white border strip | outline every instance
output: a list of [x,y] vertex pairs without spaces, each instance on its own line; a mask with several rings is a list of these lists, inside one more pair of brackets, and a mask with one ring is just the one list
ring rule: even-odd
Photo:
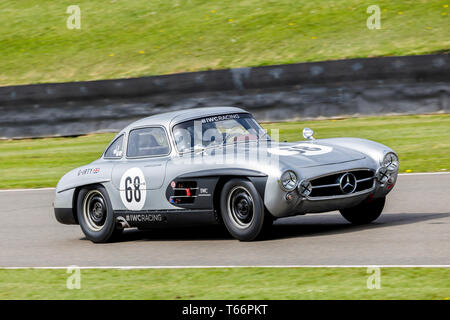
[[[57,189],[55,188],[49,187],[47,188],[40,188],[20,189],[0,189],[0,193],[5,192],[19,192],[38,191],[51,191]],[[450,174],[450,172],[418,172],[416,173],[400,173],[397,175],[402,176],[409,176],[428,175],[443,175]]]
[[0,193],[7,192],[20,192],[37,191],[53,191],[57,188],[32,188],[28,189],[0,189]]
[[397,175],[401,176],[405,176],[422,175],[441,175],[450,174],[450,172],[421,172],[423,173],[417,172],[419,173],[401,173]]
[[76,267],[80,269],[115,269],[122,270],[145,269],[202,269],[225,268],[365,268],[369,267],[392,268],[450,268],[450,265],[385,265],[369,264],[367,265],[232,265],[228,266],[224,265],[210,266],[212,265],[202,266],[78,266],[74,265],[68,266],[46,267],[0,267],[0,270],[36,269],[47,269],[51,270],[66,269],[70,267]]

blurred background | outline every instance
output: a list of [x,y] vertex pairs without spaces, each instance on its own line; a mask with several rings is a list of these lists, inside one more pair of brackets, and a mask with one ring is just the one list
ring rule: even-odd
[[[365,264],[449,264],[448,199],[444,193],[449,184],[450,156],[450,16],[449,0],[314,0],[58,0],[1,0],[0,5],[0,209],[4,222],[0,228],[0,299],[449,299],[449,268],[382,268],[382,290],[369,290],[366,284],[368,273],[365,267],[265,268],[144,269],[130,270],[82,269],[81,290],[67,290],[65,261],[91,266],[117,266],[124,260],[130,265],[239,265],[308,264],[332,265]],[[394,149],[399,155],[401,176],[386,215],[371,226],[353,227],[334,214],[294,218],[276,225],[271,239],[259,242],[241,244],[219,229],[191,229],[144,233],[130,231],[122,242],[97,246],[84,239],[78,227],[58,225],[51,210],[55,185],[64,173],[98,158],[119,129],[137,119],[164,111],[220,105],[238,106],[249,110],[265,128],[279,130],[281,140],[300,141],[303,127],[314,128],[316,138],[353,136],[378,141]],[[63,269],[51,270],[29,269],[7,270],[2,267],[56,266]],[[432,175],[409,175],[426,171]]]
[[[448,52],[450,45],[449,2],[444,0],[384,0],[372,1],[350,0],[329,1],[287,0],[268,1],[248,0],[237,1],[227,0],[151,0],[114,0],[78,1],[22,0],[0,2],[0,86],[23,84],[123,78],[195,71],[353,58],[426,54]],[[78,5],[81,13],[81,29],[68,29],[66,23],[70,15],[65,10],[72,5]],[[368,30],[366,22],[370,15],[366,9],[372,5],[379,5],[381,24],[379,30]]]
[[[450,159],[450,62],[448,53],[450,46],[449,2],[445,0],[417,1],[393,0],[376,2],[356,0],[325,1],[289,0],[265,1],[138,0],[76,1],[21,0],[0,2],[0,140],[0,188],[53,187],[64,172],[98,158],[114,134],[132,121],[152,114],[186,108],[229,105],[246,108],[266,127],[279,129],[283,140],[300,140],[302,127],[309,126],[316,130],[316,137],[357,136],[388,144],[400,154],[401,172],[448,171]],[[29,140],[38,137],[47,139]]]

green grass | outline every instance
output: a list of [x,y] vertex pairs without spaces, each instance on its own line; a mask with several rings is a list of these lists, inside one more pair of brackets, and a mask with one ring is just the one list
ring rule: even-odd
[[346,137],[355,137],[369,139],[387,145],[398,153],[400,161],[400,172],[417,172],[450,171],[450,114],[445,115],[427,115],[374,117],[360,118],[351,118],[339,120],[324,120],[314,121],[267,124],[263,126],[268,129],[279,128],[280,140],[294,141],[302,139],[301,128],[310,126],[315,132],[315,138]]
[[367,289],[367,279],[372,273],[368,274],[366,268],[214,268],[210,269],[143,269],[139,270],[81,269],[81,288],[69,290],[66,285],[69,274],[64,270],[40,270],[32,269],[10,270],[0,269],[0,299],[213,299],[364,299],[427,299],[448,300],[450,296],[450,268],[382,268],[380,275],[380,289]]
[[[302,140],[301,129],[307,126],[315,129],[315,138],[341,137],[350,136],[370,139],[387,145],[399,153],[401,172],[413,172],[450,171],[450,115],[418,115],[416,116],[401,116],[353,118],[338,120],[320,120],[301,122],[267,123],[262,125],[268,129],[279,129],[280,135],[280,140],[295,141]],[[54,138],[0,141],[0,188],[54,187],[61,176],[70,170],[99,158],[114,134],[109,133],[84,136],[73,138]]]
[[97,134],[95,135],[82,136],[75,138],[53,138],[7,141],[0,141],[0,188],[19,188],[42,187],[54,187],[61,176],[70,170],[99,158],[109,142],[115,134]]
[[[332,1],[328,0],[273,0],[269,1],[251,0],[156,0],[114,1],[62,0],[58,1],[40,0],[0,1],[0,85],[121,78],[223,68],[255,66],[348,58],[400,55],[412,55],[448,51],[450,47],[449,0],[381,0],[374,2],[351,0]],[[66,28],[67,6],[77,4],[81,7],[81,30],[70,30]],[[366,27],[367,7],[375,3],[381,7],[381,30],[370,30]]]

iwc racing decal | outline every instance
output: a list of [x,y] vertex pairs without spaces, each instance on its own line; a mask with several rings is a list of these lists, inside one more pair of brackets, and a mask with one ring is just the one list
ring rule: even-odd
[[238,119],[240,118],[239,114],[228,114],[224,115],[221,115],[209,117],[201,119],[201,123],[203,124],[208,123],[222,121],[227,120]]
[[296,145],[277,148],[272,148],[268,149],[269,153],[285,156],[301,154],[307,156],[322,155],[330,152],[334,149],[331,147],[317,144],[307,143],[301,143]]
[[136,211],[141,210],[144,206],[146,198],[146,184],[145,177],[141,169],[135,167],[127,170],[122,176],[120,182],[120,196],[123,203],[128,210]]

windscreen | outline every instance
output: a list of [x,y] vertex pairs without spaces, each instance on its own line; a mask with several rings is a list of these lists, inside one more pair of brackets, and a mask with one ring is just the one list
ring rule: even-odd
[[255,141],[261,139],[266,140],[270,138],[250,114],[242,113],[236,113],[234,114],[216,115],[183,122],[174,126],[173,131],[177,148],[179,152],[188,152],[193,150],[194,146],[200,146],[205,148],[239,142]]

